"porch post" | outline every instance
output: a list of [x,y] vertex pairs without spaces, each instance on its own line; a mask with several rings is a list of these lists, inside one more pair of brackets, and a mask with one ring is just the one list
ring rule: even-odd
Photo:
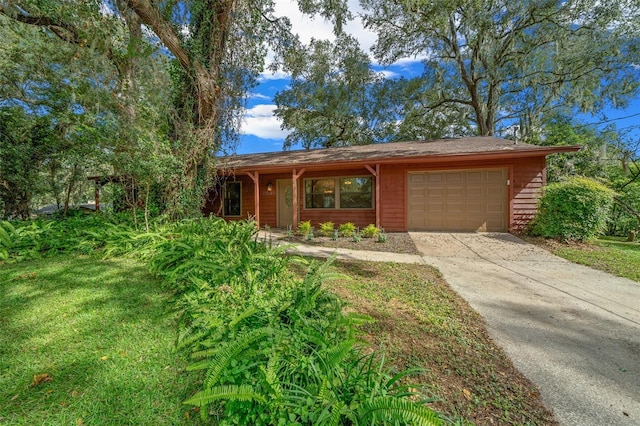
[[298,225],[299,212],[298,205],[298,187],[297,183],[299,177],[304,173],[305,169],[301,169],[297,174],[294,167],[292,174],[292,186],[293,198],[292,202],[293,212],[293,230],[297,229]]
[[260,198],[259,177],[259,173],[260,172],[256,171],[252,174],[251,172],[247,172],[248,175],[252,180],[254,184],[254,193],[255,215],[255,220],[258,228],[260,228]]
[[95,212],[100,212],[100,184],[98,180],[94,180],[94,190],[95,208]]
[[381,223],[380,202],[380,181],[379,177],[380,173],[380,165],[376,163],[375,167],[375,171],[370,165],[365,165],[365,166],[375,178],[375,201],[376,223],[376,227],[380,228]]

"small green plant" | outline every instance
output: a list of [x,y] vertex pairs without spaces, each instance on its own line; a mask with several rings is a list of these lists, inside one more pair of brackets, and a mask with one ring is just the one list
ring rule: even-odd
[[309,241],[313,240],[314,238],[315,237],[313,228],[312,227],[306,235],[306,240]]
[[387,241],[387,235],[382,228],[380,232],[377,236],[377,242],[380,243],[386,243]]
[[346,238],[352,237],[356,232],[356,225],[350,222],[346,222],[348,223],[341,224],[338,229],[340,235]]
[[355,232],[352,237],[352,241],[356,243],[358,243],[360,242],[362,237],[361,236],[359,233]]
[[334,228],[332,235],[332,239],[333,241],[337,241],[339,237],[339,231],[335,229]]
[[362,237],[367,238],[372,238],[376,237],[380,232],[380,229],[374,225],[370,224],[363,228],[361,232]]
[[286,235],[288,237],[292,237],[294,233],[291,225],[289,225],[287,226]]
[[303,237],[306,237],[313,228],[311,224],[311,221],[303,221],[298,224],[297,230],[297,234]]
[[328,222],[320,223],[319,233],[322,237],[323,236],[327,237],[332,235],[334,230],[334,223],[330,221],[326,221]]

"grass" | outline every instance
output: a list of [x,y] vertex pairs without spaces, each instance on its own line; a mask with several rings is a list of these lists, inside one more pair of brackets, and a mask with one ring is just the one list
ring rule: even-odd
[[53,425],[159,425],[180,424],[192,415],[182,403],[193,388],[193,378],[182,373],[185,362],[175,351],[176,321],[167,309],[170,295],[162,291],[158,281],[148,274],[142,265],[129,259],[104,261],[89,257],[60,256],[53,258],[1,266],[0,271],[0,423],[8,425],[40,424]]
[[[192,409],[182,404],[198,387],[198,377],[182,372],[186,362],[175,350],[176,320],[170,311],[171,297],[140,263],[127,259],[105,261],[89,257],[60,256],[4,266],[0,269],[0,423],[8,425],[38,424],[55,425],[155,425],[197,424],[201,421]],[[489,338],[481,318],[451,290],[434,269],[421,265],[356,262],[336,262],[335,267],[351,279],[328,282],[329,286],[347,302],[347,309],[368,314],[376,320],[363,329],[374,348],[385,348],[387,360],[398,369],[421,367],[424,372],[416,380],[427,384],[426,391],[435,397],[431,407],[447,415],[458,424],[554,424],[551,415],[544,407],[534,386],[519,373],[500,349]]]
[[366,338],[376,348],[383,348],[389,361],[399,369],[418,367],[425,370],[418,380],[429,385],[428,391],[437,400],[430,407],[448,415],[459,424],[517,424],[546,425],[555,424],[551,414],[544,406],[534,385],[522,375],[489,336],[481,317],[447,285],[435,269],[421,265],[405,265],[390,263],[336,262],[335,267],[351,279],[329,282],[330,288],[348,303],[348,309],[367,314],[377,320],[365,328]]
[[636,242],[626,242],[624,238],[604,237],[606,238],[597,239],[589,243],[560,243],[552,240],[534,239],[529,240],[552,251],[556,255],[564,258],[573,262],[581,264],[622,277],[628,278],[632,280],[640,282],[640,243]]

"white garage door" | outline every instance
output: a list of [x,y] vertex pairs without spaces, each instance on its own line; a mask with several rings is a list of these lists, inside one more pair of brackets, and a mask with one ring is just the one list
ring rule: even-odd
[[425,172],[410,172],[408,176],[408,229],[416,231],[507,231],[508,202],[507,169],[470,169],[468,170],[457,170]]

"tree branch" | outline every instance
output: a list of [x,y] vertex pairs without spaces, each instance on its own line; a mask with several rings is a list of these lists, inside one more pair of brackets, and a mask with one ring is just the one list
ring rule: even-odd
[[78,45],[82,45],[87,41],[83,41],[77,29],[73,26],[65,22],[55,20],[49,17],[28,15],[24,13],[14,13],[15,11],[9,9],[5,3],[0,3],[0,13],[16,21],[34,26],[45,27],[52,31],[55,35],[64,41]]
[[182,46],[179,38],[171,24],[161,16],[158,10],[151,4],[149,0],[126,0],[127,4],[132,8],[145,24],[152,28],[154,32],[160,39],[165,46],[175,55],[183,69],[189,70],[191,65],[191,60],[187,52]]

